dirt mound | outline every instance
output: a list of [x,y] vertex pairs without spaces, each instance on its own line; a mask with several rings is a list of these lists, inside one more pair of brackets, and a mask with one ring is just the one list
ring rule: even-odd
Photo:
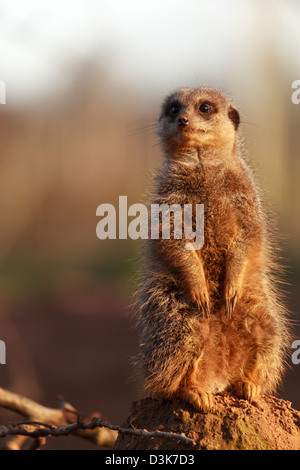
[[270,396],[261,397],[257,402],[251,404],[247,401],[238,399],[228,393],[216,396],[216,406],[213,412],[205,414],[198,413],[189,405],[176,401],[169,401],[147,398],[133,403],[130,415],[123,427],[144,429],[151,431],[157,430],[176,433],[183,433],[188,437],[194,440],[194,445],[187,445],[175,440],[155,437],[150,439],[128,435],[120,434],[115,445],[115,449],[171,450],[186,450],[190,449],[207,450],[300,450],[300,412],[293,409],[290,402]]

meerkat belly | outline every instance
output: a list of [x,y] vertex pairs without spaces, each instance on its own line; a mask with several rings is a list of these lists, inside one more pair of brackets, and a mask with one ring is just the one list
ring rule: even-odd
[[197,363],[196,381],[200,384],[205,381],[207,389],[211,394],[220,393],[225,390],[230,386],[230,370],[232,365],[230,359],[231,344],[226,331],[224,331],[224,327],[218,316],[211,316],[211,319],[203,319],[199,324],[199,337],[201,337],[202,345],[202,353]]
[[223,199],[221,201],[216,198],[204,205],[204,243],[199,255],[203,261],[203,265],[207,281],[211,291],[216,293],[220,292],[224,281],[226,253],[238,231],[236,215],[230,203]]

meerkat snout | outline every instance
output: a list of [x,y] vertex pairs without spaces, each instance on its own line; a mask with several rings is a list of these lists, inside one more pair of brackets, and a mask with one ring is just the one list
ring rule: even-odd
[[178,119],[177,123],[179,127],[183,127],[183,128],[188,126],[189,122],[189,118],[184,116],[183,116]]

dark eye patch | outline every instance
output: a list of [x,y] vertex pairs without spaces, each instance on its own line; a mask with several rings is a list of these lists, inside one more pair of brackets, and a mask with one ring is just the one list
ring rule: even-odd
[[168,104],[166,111],[166,115],[173,117],[177,116],[180,111],[181,107],[180,103],[177,101],[175,101]]

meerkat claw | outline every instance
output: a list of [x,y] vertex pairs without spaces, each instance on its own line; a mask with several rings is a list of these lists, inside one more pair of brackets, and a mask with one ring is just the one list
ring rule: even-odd
[[211,317],[210,316],[210,309],[208,304],[207,303],[206,301],[205,304],[205,305],[203,310],[207,318]]
[[210,316],[210,310],[208,302],[205,299],[202,303],[201,301],[201,310],[203,314],[203,317],[209,318]]
[[198,311],[201,312],[202,312],[204,318],[209,318],[210,316],[210,311],[209,306],[206,301],[203,302],[199,301],[195,301],[195,305],[196,305]]
[[234,310],[236,303],[237,299],[237,295],[235,294],[228,302],[226,299],[225,314],[226,318],[230,319],[232,318],[232,314]]

